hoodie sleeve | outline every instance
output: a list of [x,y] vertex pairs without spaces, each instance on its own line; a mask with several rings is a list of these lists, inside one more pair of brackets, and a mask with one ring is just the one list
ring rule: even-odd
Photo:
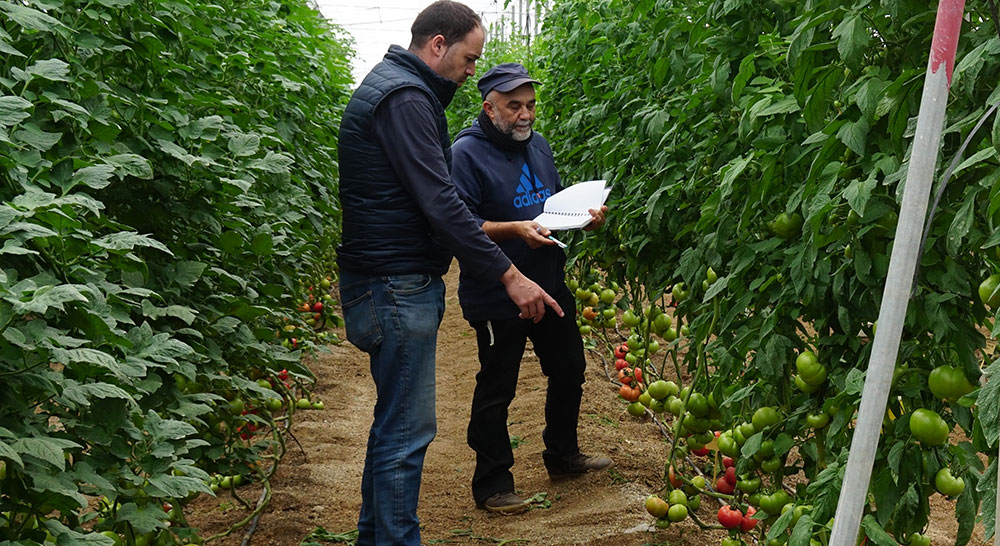
[[442,244],[454,254],[463,268],[478,278],[489,281],[498,281],[512,263],[495,243],[489,239],[458,193],[450,179],[447,161],[439,143],[441,139],[438,133],[438,119],[429,98],[424,92],[414,88],[405,88],[389,94],[376,109],[374,117],[374,128],[376,136],[386,152],[389,162],[410,195],[418,205]]
[[456,139],[452,149],[453,155],[451,177],[460,198],[465,202],[476,221],[481,227],[485,222],[481,215],[480,208],[484,199],[484,188],[481,177],[475,167],[475,161],[472,155],[471,147],[467,145],[471,140]]

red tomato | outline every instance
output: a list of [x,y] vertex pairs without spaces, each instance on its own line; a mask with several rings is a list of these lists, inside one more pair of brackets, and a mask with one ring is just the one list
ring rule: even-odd
[[725,468],[730,468],[734,467],[734,461],[731,457],[725,456],[722,459],[723,464]]
[[727,494],[731,494],[735,491],[735,486],[727,481],[723,476],[717,479],[717,480],[715,489],[720,493]]
[[727,467],[724,476],[725,481],[729,483],[731,486],[735,486],[738,480],[737,479],[734,467]]
[[620,371],[624,369],[624,368],[628,366],[628,363],[622,358],[618,358],[615,362],[615,366],[616,370]]
[[675,475],[674,467],[671,465],[668,470],[668,480],[674,488],[679,488],[683,486],[683,482]]
[[748,506],[747,511],[744,517],[740,526],[742,531],[747,532],[753,529],[757,524],[758,520],[751,517],[756,513],[756,509],[752,506]]
[[625,355],[628,351],[628,346],[624,343],[615,349],[615,355],[616,359],[624,359]]
[[642,380],[642,369],[637,367],[633,370],[633,375],[637,381],[637,382],[641,382]]
[[698,456],[707,456],[710,452],[709,448],[707,447],[703,447],[699,449],[693,449],[692,448],[691,453]]
[[744,518],[743,514],[739,509],[726,505],[720,508],[718,512],[718,522],[724,527],[728,529],[734,529],[739,527],[743,524]]

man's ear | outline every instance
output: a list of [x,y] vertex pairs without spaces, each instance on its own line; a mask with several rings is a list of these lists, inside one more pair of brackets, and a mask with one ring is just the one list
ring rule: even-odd
[[443,35],[439,34],[431,38],[428,42],[428,47],[429,51],[434,57],[439,58],[443,56],[448,47],[446,39]]
[[495,111],[492,103],[488,101],[484,101],[482,106],[485,111],[490,119],[495,121],[496,117],[495,116]]

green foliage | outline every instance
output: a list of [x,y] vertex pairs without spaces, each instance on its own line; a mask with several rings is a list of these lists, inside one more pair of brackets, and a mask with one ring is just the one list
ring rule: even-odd
[[[254,441],[243,427],[274,424],[266,412],[241,416],[218,410],[228,399],[244,399],[258,408],[276,392],[249,381],[288,368],[299,381],[310,378],[297,353],[279,346],[276,332],[299,295],[301,277],[330,271],[339,215],[335,200],[335,145],[340,112],[349,94],[349,44],[303,0],[200,3],[194,0],[36,0],[0,3],[0,314],[0,455],[7,472],[0,485],[0,540],[43,541],[47,532],[80,541],[86,496],[107,497],[94,530],[114,530],[129,542],[166,527],[165,499],[175,503],[208,490],[208,472],[251,473],[251,465],[273,446],[270,440]],[[92,534],[87,543],[111,543]]]
[[[582,239],[578,260],[596,265],[628,290],[633,308],[682,280],[693,294],[676,308],[675,322],[689,322],[694,342],[706,344],[712,372],[698,388],[723,399],[725,385],[741,385],[740,398],[723,404],[726,429],[747,420],[757,406],[777,405],[788,418],[782,425],[804,455],[801,469],[812,483],[798,499],[816,506],[812,521],[827,521],[840,491],[838,480],[818,481],[846,457],[886,275],[933,27],[935,6],[908,0],[881,2],[829,0],[601,1],[563,0],[547,15],[538,61],[548,78],[538,115],[566,180],[609,179],[614,186],[608,222],[601,235]],[[998,120],[978,135],[945,192],[931,228],[914,297],[910,301],[900,353],[901,374],[893,389],[882,443],[876,459],[865,527],[873,541],[885,542],[884,530],[898,540],[925,527],[934,472],[944,465],[981,488],[968,487],[957,503],[960,545],[967,542],[981,497],[996,496],[995,485],[977,478],[982,470],[975,452],[996,453],[996,413],[974,408],[975,392],[953,405],[936,400],[927,388],[926,373],[942,364],[958,366],[975,385],[981,375],[985,329],[992,329],[992,316],[975,294],[978,283],[996,269],[1000,199]],[[949,160],[988,105],[1000,101],[1000,43],[984,4],[969,4],[970,18],[963,28],[945,128],[943,157]],[[906,425],[909,413],[920,406],[934,409],[973,440],[926,450],[913,441]],[[796,352],[814,350],[830,376],[820,389],[808,395],[791,382]],[[810,436],[803,417],[822,407],[839,409],[822,435]],[[708,267],[719,273],[710,290],[700,288]],[[981,515],[992,530],[992,510]],[[902,464],[919,457],[924,465]]]

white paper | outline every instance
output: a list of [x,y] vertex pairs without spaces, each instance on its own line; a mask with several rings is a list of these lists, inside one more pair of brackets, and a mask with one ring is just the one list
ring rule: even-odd
[[611,190],[605,187],[606,180],[593,180],[574,184],[551,196],[543,203],[543,212],[533,220],[551,230],[559,230],[578,229],[586,226],[592,219],[588,209],[599,209],[605,202]]

